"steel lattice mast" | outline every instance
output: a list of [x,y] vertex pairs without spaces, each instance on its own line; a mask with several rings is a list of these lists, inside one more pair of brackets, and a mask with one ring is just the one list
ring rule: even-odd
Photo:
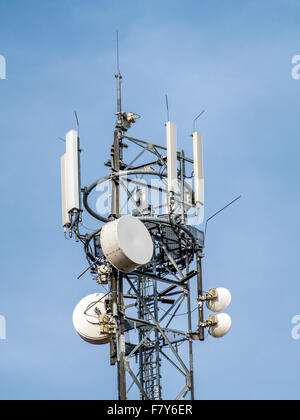
[[[113,300],[113,314],[116,318],[117,330],[114,346],[117,350],[118,378],[118,389],[119,399],[124,401],[127,397],[126,382],[126,372],[128,372],[133,384],[137,386],[140,392],[141,399],[147,399],[158,400],[162,399],[161,371],[162,357],[184,376],[184,386],[177,398],[184,398],[190,391],[191,399],[194,399],[193,369],[193,340],[191,318],[191,303],[189,281],[197,275],[199,284],[202,290],[202,278],[194,271],[189,273],[189,266],[196,250],[201,261],[203,243],[198,243],[189,231],[185,239],[190,248],[189,256],[186,248],[183,244],[183,239],[188,230],[180,238],[179,234],[185,225],[184,202],[181,216],[167,220],[146,216],[141,218],[147,225],[155,244],[154,256],[148,270],[144,269],[126,276],[113,269],[111,289]],[[120,72],[116,75],[117,85],[117,120],[112,151],[112,175],[114,175],[111,216],[111,220],[120,217],[120,179],[118,175],[123,164],[123,145],[124,135],[131,124],[126,114],[122,112],[121,91],[122,76]],[[138,323],[138,345],[127,344],[129,349],[126,354],[125,329],[125,320],[131,322]],[[184,306],[186,301],[188,329],[184,331],[171,330],[170,326],[178,311]],[[137,318],[126,316],[122,310],[124,306],[124,298],[136,300],[138,311]],[[189,341],[189,367],[184,363],[178,352],[178,344],[185,341]],[[159,158],[158,162],[161,166],[165,158],[159,154],[157,145],[137,141],[144,150],[152,150]],[[185,173],[185,159],[183,151],[180,157],[180,180],[184,192]],[[139,360],[137,375],[130,367],[130,358],[137,355]],[[159,318],[159,301],[169,306],[163,317]],[[172,311],[174,315],[169,319],[166,326],[161,325],[163,321]],[[124,296],[124,279],[129,287],[129,293]],[[161,290],[157,283],[172,285]],[[204,339],[203,328],[199,329],[199,339]],[[147,173],[148,163],[138,169]],[[174,360],[165,352],[165,347],[172,352]],[[167,338],[170,333],[174,335],[173,339]],[[180,275],[180,281],[172,278]]]

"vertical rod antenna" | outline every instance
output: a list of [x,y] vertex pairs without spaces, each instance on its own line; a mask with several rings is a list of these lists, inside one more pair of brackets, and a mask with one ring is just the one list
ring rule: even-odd
[[119,32],[117,29],[116,33],[116,37],[117,49],[117,69],[119,75],[120,73],[120,64],[119,49]]
[[[82,152],[80,144],[80,127],[78,115],[76,110],[74,113],[76,121],[77,128],[78,144],[78,164],[79,182],[79,193],[80,191],[79,198],[79,202],[80,210],[82,210],[81,190],[81,164],[80,153]],[[79,218],[80,223],[82,220],[82,214],[80,213]]]
[[166,103],[167,113],[167,120],[168,122],[170,121],[169,106],[168,97],[169,96],[165,95],[166,99]]
[[119,32],[117,29],[116,33],[117,51],[117,70],[118,72],[116,76],[115,76],[117,80],[117,105],[118,111],[117,109],[119,120],[122,112],[121,93],[121,85],[122,77],[120,72],[120,68],[119,49]]
[[79,119],[76,111],[74,111],[74,113],[76,121],[77,127],[78,135],[79,137],[80,130]]

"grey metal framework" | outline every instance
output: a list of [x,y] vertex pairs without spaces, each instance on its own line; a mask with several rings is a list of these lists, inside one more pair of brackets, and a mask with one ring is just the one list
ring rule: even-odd
[[[178,373],[183,383],[178,382],[179,389],[174,398],[178,400],[187,398],[194,399],[193,344],[195,340],[204,341],[204,326],[203,303],[192,304],[191,288],[195,288],[195,296],[203,296],[202,275],[202,263],[204,243],[204,233],[192,226],[188,226],[186,216],[188,205],[185,201],[185,191],[187,187],[186,165],[194,162],[185,156],[183,151],[178,152],[178,173],[181,186],[178,197],[171,196],[165,212],[158,213],[152,205],[143,209],[133,195],[133,188],[140,186],[161,192],[164,188],[151,185],[149,178],[157,178],[164,186],[167,176],[166,148],[127,136],[127,132],[131,124],[126,113],[122,112],[121,99],[121,85],[122,77],[119,72],[116,76],[118,97],[117,119],[110,161],[105,164],[110,167],[110,174],[94,182],[90,187],[82,189],[84,206],[88,213],[100,222],[102,226],[89,234],[80,233],[81,212],[75,216],[70,228],[70,233],[83,243],[85,252],[89,265],[88,270],[97,278],[99,283],[107,284],[107,290],[111,298],[109,308],[116,324],[116,334],[112,337],[110,345],[111,365],[117,364],[119,400],[127,400],[132,390],[136,389],[142,400],[163,400],[165,382],[171,369]],[[99,277],[98,267],[108,264],[101,250],[100,234],[103,224],[121,217],[120,190],[126,191],[127,199],[134,207],[133,214],[145,223],[152,237],[154,245],[154,256],[150,263],[126,275],[113,268],[107,278]],[[89,203],[89,197],[96,187],[107,181],[112,183],[111,214],[106,218],[94,211]],[[125,162],[125,149],[134,144],[138,149],[136,157],[129,163]],[[193,332],[192,315],[193,310],[198,310],[198,327]],[[141,156],[147,161],[140,166],[136,165]]]

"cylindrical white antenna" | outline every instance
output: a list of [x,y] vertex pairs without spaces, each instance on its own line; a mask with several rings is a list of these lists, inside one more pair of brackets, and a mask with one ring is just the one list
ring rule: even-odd
[[72,130],[67,133],[66,138],[66,169],[67,179],[66,183],[67,187],[67,211],[69,212],[80,211],[80,192],[79,169],[79,151],[78,134],[76,130]]
[[67,191],[67,156],[65,153],[61,158],[61,188],[62,208],[62,225],[65,229],[71,223],[70,216],[68,212]]
[[199,207],[200,205],[204,205],[204,179],[203,156],[203,150],[202,137],[196,130],[193,134],[193,139],[194,161],[194,177],[195,199],[196,207]]
[[177,166],[177,132],[176,125],[171,122],[166,122],[167,144],[167,155],[168,177],[168,190],[170,194],[170,192],[177,193],[178,189]]

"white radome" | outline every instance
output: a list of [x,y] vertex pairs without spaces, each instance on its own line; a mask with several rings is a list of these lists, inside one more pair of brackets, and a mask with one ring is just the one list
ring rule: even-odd
[[213,299],[206,302],[207,308],[213,312],[220,312],[224,310],[230,305],[231,301],[231,294],[229,290],[225,288],[215,288],[217,289],[213,289],[217,292],[217,297]]
[[85,297],[78,303],[74,310],[73,315],[73,324],[76,331],[80,336],[84,340],[92,344],[105,344],[110,341],[111,336],[108,334],[100,334],[99,318],[95,310],[97,307],[97,310],[104,314],[106,313],[105,304],[105,298],[107,298],[107,295],[100,293],[96,293]]
[[228,314],[224,313],[223,313],[216,315],[217,320],[217,324],[210,327],[209,330],[209,334],[214,337],[216,338],[220,338],[224,336],[228,333],[231,328],[232,322],[231,318]]
[[203,157],[203,152],[202,137],[200,133],[194,131],[193,136],[194,161],[194,173],[195,195],[195,202],[199,204],[204,206],[204,180]]
[[139,219],[131,215],[127,215],[104,225],[101,231],[101,245],[104,255],[111,264],[118,270],[124,273],[129,273],[133,271],[137,268],[150,262],[153,255],[153,242],[151,236],[146,227]]

